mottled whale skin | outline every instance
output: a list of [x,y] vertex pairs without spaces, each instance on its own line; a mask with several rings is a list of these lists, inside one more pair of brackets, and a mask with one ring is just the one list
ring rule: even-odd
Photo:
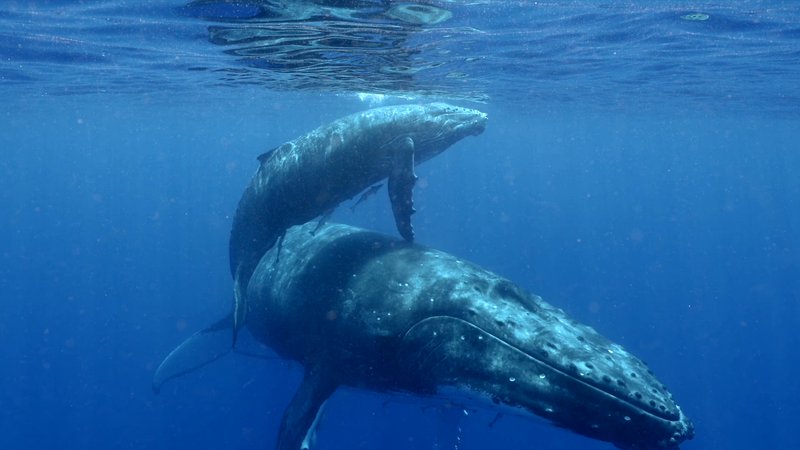
[[[300,362],[306,371],[304,381],[282,417],[277,450],[308,449],[325,400],[340,386],[383,392],[448,398],[489,400],[489,404],[543,417],[554,424],[625,449],[677,449],[680,443],[693,437],[693,425],[642,361],[588,327],[568,318],[565,313],[501,277],[448,254],[377,233],[337,224],[324,225],[312,238],[309,233],[313,223],[288,230],[279,260],[274,249],[265,254],[248,285],[249,329],[253,336],[283,357]],[[181,353],[197,353],[192,347],[216,330],[213,326],[190,338],[169,356],[155,374],[154,387],[192,368],[179,364]]]
[[244,321],[244,289],[261,256],[270,249],[289,227],[305,223],[332,210],[343,201],[353,197],[383,179],[388,178],[389,193],[398,230],[405,239],[413,240],[410,216],[414,212],[411,192],[415,181],[414,166],[437,155],[464,137],[483,133],[488,117],[479,111],[441,103],[429,103],[375,108],[340,119],[284,144],[259,157],[260,167],[241,198],[233,222],[230,240],[230,267],[234,279],[235,321],[237,331]]

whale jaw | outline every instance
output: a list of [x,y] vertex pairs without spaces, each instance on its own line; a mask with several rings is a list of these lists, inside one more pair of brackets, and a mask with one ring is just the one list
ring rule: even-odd
[[[645,381],[656,386],[667,413],[658,408],[644,408],[635,394],[623,394],[611,377],[616,375],[613,370],[601,371],[605,367],[644,365],[639,360],[621,349],[615,354],[596,354],[596,364],[588,363],[585,355],[563,367],[558,363],[539,356],[544,349],[521,348],[517,343],[509,342],[470,322],[456,317],[438,316],[424,319],[413,326],[402,339],[406,348],[402,353],[412,355],[407,362],[409,372],[428,380],[436,380],[432,390],[447,397],[473,398],[481,402],[510,408],[524,415],[537,415],[559,426],[592,438],[610,442],[625,450],[675,450],[681,442],[693,437],[693,425],[654,377]],[[590,375],[577,369],[579,364],[596,368],[597,374]],[[601,383],[594,383],[594,378],[600,379]],[[600,360],[612,362],[605,365]]]

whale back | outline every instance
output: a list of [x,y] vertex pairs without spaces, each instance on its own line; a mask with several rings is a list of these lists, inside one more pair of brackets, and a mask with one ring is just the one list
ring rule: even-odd
[[380,391],[396,391],[430,395],[455,390],[542,417],[581,434],[619,444],[676,448],[679,442],[691,437],[694,429],[670,394],[641,360],[590,328],[573,320],[563,312],[499,276],[449,254],[344,225],[327,225],[311,238],[307,237],[308,226],[293,227],[287,234],[279,261],[268,251],[255,273],[248,290],[252,334],[286,358],[296,360],[308,367],[322,367],[335,384]]

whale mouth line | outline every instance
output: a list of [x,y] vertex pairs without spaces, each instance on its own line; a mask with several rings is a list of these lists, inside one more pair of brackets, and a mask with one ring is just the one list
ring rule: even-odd
[[415,154],[423,153],[427,153],[429,147],[434,146],[441,142],[451,139],[453,135],[458,135],[462,129],[468,128],[470,132],[463,134],[476,136],[482,133],[486,127],[476,120],[444,120],[439,122],[437,130],[428,137],[418,142],[424,150],[415,149]]
[[645,414],[655,419],[671,423],[680,422],[680,415],[676,420],[659,414],[634,403],[628,399],[617,395],[614,393],[604,389],[596,383],[592,383],[582,378],[576,376],[548,362],[541,359],[511,343],[493,334],[479,326],[468,321],[457,317],[445,315],[427,317],[424,321],[440,318],[456,320],[465,324],[477,330],[513,351],[520,353],[562,376],[578,383],[601,394],[627,405],[641,414]]

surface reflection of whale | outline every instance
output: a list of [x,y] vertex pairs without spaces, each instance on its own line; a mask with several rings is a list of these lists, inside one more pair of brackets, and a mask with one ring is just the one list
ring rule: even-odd
[[[478,84],[480,76],[467,86],[462,79],[450,78],[464,71],[479,55],[439,50],[444,39],[455,48],[473,48],[468,42],[461,46],[452,44],[458,39],[467,39],[480,31],[467,27],[449,27],[451,18],[467,18],[477,6],[475,1],[457,4],[451,1],[402,2],[391,0],[262,0],[256,1],[196,0],[188,3],[182,10],[185,14],[209,21],[209,41],[236,59],[235,63],[226,58],[218,66],[194,68],[198,70],[209,69],[225,84],[260,84],[270,89],[439,96],[485,101],[486,95]],[[426,33],[436,29],[436,37]]]
[[376,108],[342,118],[276,148],[260,156],[260,167],[242,196],[233,221],[230,243],[230,266],[234,281],[234,333],[243,325],[246,313],[244,289],[259,259],[290,226],[306,223],[316,217],[327,214],[343,201],[349,199],[383,179],[388,178],[388,190],[397,227],[401,235],[408,240],[414,239],[410,218],[413,212],[412,191],[415,181],[414,166],[435,156],[466,136],[480,134],[485,128],[487,116],[482,112],[441,103]]
[[[387,236],[343,225],[326,225],[313,237],[308,236],[313,223],[288,230],[280,259],[275,258],[277,248],[265,253],[248,286],[249,314],[247,325],[253,336],[285,358],[300,362],[305,369],[304,381],[282,417],[277,450],[307,449],[326,399],[340,386],[448,398],[486,400],[489,407],[509,407],[523,414],[535,414],[572,431],[628,449],[676,449],[680,443],[693,437],[693,426],[663,386],[640,360],[605,338],[507,280],[453,256]],[[228,350],[226,320],[195,334],[169,355],[155,374],[154,386],[216,358]]]

